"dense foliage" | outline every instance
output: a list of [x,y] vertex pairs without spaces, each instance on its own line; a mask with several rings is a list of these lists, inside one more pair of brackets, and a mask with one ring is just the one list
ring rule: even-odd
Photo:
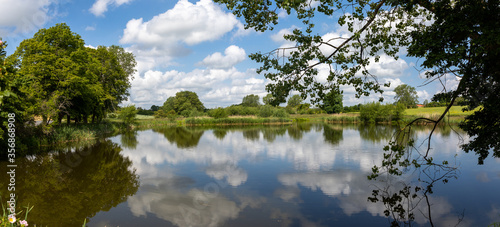
[[[100,46],[96,49],[84,47],[84,42],[79,35],[71,31],[67,24],[58,24],[53,27],[39,30],[32,38],[24,40],[13,55],[9,56],[8,60],[16,69],[22,83],[18,85],[19,90],[27,96],[24,101],[30,104],[25,111],[30,116],[37,115],[41,116],[44,124],[56,120],[60,123],[64,116],[80,121],[87,122],[88,117],[92,115],[92,121],[101,120],[107,112],[116,110],[119,103],[126,99],[130,85],[130,78],[134,72],[135,62],[133,55],[124,51],[121,47],[114,46],[110,48]],[[119,62],[119,57],[123,59]]]
[[[486,157],[492,148],[495,156],[500,158],[500,104],[497,100],[500,93],[500,26],[500,0],[486,1],[474,0],[440,1],[417,0],[413,1],[390,1],[384,0],[360,1],[320,0],[316,1],[274,0],[261,1],[247,0],[214,0],[223,4],[236,15],[245,19],[245,27],[261,31],[271,30],[280,22],[278,15],[282,11],[302,21],[303,25],[295,27],[292,33],[283,37],[296,46],[282,47],[269,52],[251,54],[250,58],[263,64],[257,71],[273,82],[267,85],[267,89],[275,98],[275,102],[282,103],[292,90],[298,91],[304,96],[311,96],[313,103],[320,102],[330,90],[338,89],[342,85],[350,85],[355,88],[357,97],[375,92],[383,93],[382,87],[390,84],[380,84],[377,76],[368,71],[368,65],[378,61],[383,54],[398,59],[401,52],[410,56],[422,59],[419,66],[429,82],[439,80],[448,74],[461,78],[450,104],[459,96],[463,97],[470,111],[481,105],[481,110],[474,112],[461,126],[472,138],[469,145],[464,146],[466,151],[475,151]],[[316,17],[333,18],[343,12],[336,22],[341,26],[345,26],[349,32],[347,37],[324,37],[320,35],[321,26],[317,26]],[[326,83],[317,81],[318,67],[325,65],[329,67],[330,73]],[[420,119],[437,124],[444,117],[440,117],[438,121],[427,119]],[[480,120],[487,116],[488,121]]]
[[129,126],[132,124],[136,123],[136,121],[135,119],[138,112],[138,111],[134,105],[130,105],[130,106],[123,107],[119,112],[118,117],[124,124],[124,125]]
[[174,110],[176,114],[180,114],[186,117],[190,116],[194,111],[202,112],[206,109],[203,104],[199,99],[198,96],[195,92],[187,91],[180,91],[182,92],[177,92],[175,96],[168,98],[164,103],[161,109],[167,113],[172,110]]
[[210,111],[209,112],[209,116],[213,117],[214,119],[227,118],[228,116],[228,115],[227,111],[223,108],[219,107],[219,108],[214,109]]
[[329,114],[336,113],[341,113],[343,110],[343,96],[340,91],[331,90],[325,97],[321,105],[320,106],[322,110]]
[[264,105],[272,105],[274,104],[274,106],[278,106],[274,103],[273,103],[274,98],[273,98],[272,94],[267,94],[267,95],[263,97],[263,101]]
[[[108,47],[100,46],[95,49],[86,47],[81,36],[73,32],[66,24],[62,23],[49,28],[40,29],[33,37],[22,41],[13,54],[7,57],[4,50],[5,42],[0,44],[0,59],[2,63],[0,69],[0,100],[1,110],[0,118],[2,122],[1,131],[1,138],[5,136],[6,123],[8,115],[15,115],[16,133],[16,142],[18,150],[24,150],[29,146],[37,146],[35,138],[49,136],[54,133],[53,127],[60,124],[65,116],[68,124],[73,120],[77,122],[100,122],[110,112],[117,110],[118,104],[125,100],[129,94],[130,80],[135,70],[136,63],[132,54],[117,46]],[[35,126],[35,116],[40,116],[42,120],[40,126]],[[5,146],[3,139],[1,146]]]
[[294,108],[302,104],[303,100],[301,96],[299,95],[294,95],[290,97],[287,102],[287,107],[290,107]]
[[413,108],[417,107],[418,101],[418,96],[415,88],[411,86],[404,84],[397,86],[394,90],[395,94],[396,93],[395,97],[396,103],[400,103],[404,105],[407,108]]
[[246,96],[245,96],[242,101],[241,105],[247,107],[256,107],[260,105],[260,99],[258,95],[251,94]]
[[404,113],[405,107],[403,104],[399,103],[397,105],[387,104],[383,105],[378,102],[373,102],[361,106],[360,111],[360,120],[363,122],[372,124],[377,123],[384,122],[388,122],[401,120]]

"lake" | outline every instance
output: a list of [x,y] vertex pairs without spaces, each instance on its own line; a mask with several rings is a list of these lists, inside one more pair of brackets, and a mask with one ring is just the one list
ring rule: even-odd
[[[376,180],[367,180],[374,165],[380,165],[384,159],[384,149],[395,130],[389,126],[371,126],[316,124],[305,123],[281,126],[197,127],[166,127],[126,133],[103,139],[94,144],[59,147],[49,154],[32,156],[17,160],[16,191],[18,198],[17,210],[27,205],[34,206],[27,220],[39,226],[81,226],[86,218],[88,226],[126,227],[133,226],[388,226],[392,219],[385,216],[389,203],[368,200],[376,189],[388,195],[410,189],[410,196],[401,198],[402,209],[413,212],[412,226],[430,226],[429,216],[435,226],[487,226],[500,220],[500,160],[488,156],[483,165],[477,165],[477,155],[463,152],[459,145],[468,138],[461,132],[444,127],[437,130],[432,137],[430,155],[438,162],[445,160],[457,169],[450,171],[434,167],[422,170],[409,167],[401,177],[380,177]],[[425,140],[431,129],[427,127],[416,127],[413,136],[417,148],[424,150],[427,145]],[[422,190],[415,192],[415,187],[426,188],[429,183],[427,179],[434,179],[432,191]],[[8,176],[2,176],[1,194],[6,193]],[[2,163],[1,168],[6,171],[6,163]]]

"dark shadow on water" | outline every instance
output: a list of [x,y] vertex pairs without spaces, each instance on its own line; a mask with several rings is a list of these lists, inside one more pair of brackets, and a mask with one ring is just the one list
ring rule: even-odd
[[[137,192],[139,185],[138,175],[131,169],[132,163],[128,158],[123,157],[120,153],[122,149],[119,145],[108,140],[102,140],[92,145],[67,149],[46,154],[17,159],[16,163],[19,167],[16,171],[16,194],[18,198],[17,205],[18,211],[29,205],[34,207],[28,217],[29,222],[42,226],[60,227],[75,226],[82,226],[84,220],[92,217],[101,211],[107,211],[121,203],[127,201],[128,197],[133,195]],[[7,195],[7,175],[3,173],[0,177],[0,194]],[[0,171],[7,172],[6,164],[2,163]],[[3,195],[1,199],[5,200]]]

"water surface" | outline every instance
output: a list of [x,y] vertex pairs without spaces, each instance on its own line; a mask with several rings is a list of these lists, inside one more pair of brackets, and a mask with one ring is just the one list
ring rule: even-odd
[[[101,140],[94,145],[68,147],[48,155],[34,156],[17,161],[24,171],[17,174],[19,206],[28,202],[35,206],[29,218],[36,225],[65,226],[80,226],[87,217],[88,226],[326,226],[389,226],[390,219],[384,213],[386,207],[383,203],[367,201],[374,189],[393,189],[421,185],[417,180],[424,173],[412,170],[412,175],[403,178],[369,181],[367,177],[374,165],[380,165],[383,159],[383,148],[392,136],[393,128],[386,126],[355,126],[319,124],[299,124],[288,126],[196,128],[173,127],[131,132]],[[437,226],[484,226],[500,221],[500,198],[497,193],[500,183],[500,160],[490,157],[479,167],[476,155],[464,153],[458,146],[465,135],[443,128],[433,135],[431,155],[437,160],[445,159],[458,168],[446,184],[438,181],[428,195],[429,205],[420,197],[409,202],[408,206],[415,215],[413,225],[430,226],[427,212],[430,205],[433,223]],[[414,135],[420,145],[431,130],[428,128],[419,128]],[[443,172],[432,172],[437,175]]]

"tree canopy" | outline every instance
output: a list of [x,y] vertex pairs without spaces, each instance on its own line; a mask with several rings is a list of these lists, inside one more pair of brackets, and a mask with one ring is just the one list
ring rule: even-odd
[[245,96],[242,101],[241,105],[247,107],[256,107],[260,105],[260,99],[258,95],[251,94],[246,96]]
[[394,90],[395,94],[396,93],[395,97],[396,103],[401,103],[407,108],[411,108],[415,107],[418,103],[418,97],[417,92],[415,88],[406,84],[404,84],[397,86]]
[[205,108],[203,104],[199,99],[197,94],[195,92],[187,91],[180,91],[182,92],[177,92],[175,96],[171,97],[168,98],[164,103],[162,107],[162,109],[166,112],[170,112],[168,111],[173,110],[177,113],[181,113],[184,111],[190,111],[194,110],[198,111],[203,112]]
[[[91,118],[93,122],[102,120],[108,112],[116,110],[118,104],[125,100],[129,94],[130,80],[134,73],[136,63],[132,54],[125,52],[123,48],[116,46],[108,47],[100,46],[94,49],[85,47],[81,36],[71,31],[69,26],[63,23],[49,28],[40,29],[33,37],[22,41],[13,54],[7,57],[4,50],[6,43],[0,41],[0,106],[1,134],[0,147],[6,146],[5,137],[7,120],[10,115],[15,116],[16,132],[16,145],[21,150],[35,144],[30,139],[38,136],[42,133],[46,135],[52,132],[52,121],[60,123],[65,115],[69,124],[73,118],[76,122],[86,122]],[[33,126],[35,116],[41,116],[43,121],[40,128]]]
[[[262,64],[258,71],[273,82],[267,85],[267,90],[276,98],[275,102],[283,102],[293,89],[311,97],[313,102],[320,102],[331,89],[338,89],[340,85],[350,85],[355,88],[357,97],[383,92],[382,87],[390,84],[381,84],[375,75],[368,71],[367,66],[378,61],[383,54],[398,60],[400,53],[407,53],[407,56],[421,58],[419,67],[423,70],[429,83],[448,75],[459,77],[460,81],[451,101],[450,107],[457,96],[462,95],[470,110],[482,105],[481,110],[475,112],[460,126],[473,138],[469,144],[464,147],[466,151],[475,151],[487,156],[490,149],[494,149],[494,155],[500,158],[500,103],[496,101],[500,92],[500,25],[500,13],[499,0],[489,1],[472,0],[440,1],[417,0],[413,1],[389,1],[385,0],[361,1],[320,0],[316,1],[274,0],[261,1],[245,0],[214,0],[223,4],[236,15],[245,19],[245,27],[259,31],[272,30],[279,21],[277,16],[281,10],[302,20],[303,26],[294,28],[293,33],[283,36],[286,40],[296,44],[295,46],[278,48],[269,52],[251,54],[250,58]],[[319,34],[315,18],[322,17],[335,18],[339,13],[343,13],[335,21],[341,26],[345,26],[350,33],[348,37],[324,37]],[[329,65],[330,71],[326,83],[317,80],[318,70],[320,65]],[[437,124],[443,117],[437,120],[423,119]],[[488,117],[487,122],[482,121],[482,117]],[[449,111],[448,107],[442,115]]]
[[129,94],[130,80],[134,72],[135,62],[133,55],[124,51],[122,47],[114,46],[109,48],[101,46],[95,49],[84,47],[84,42],[81,36],[71,31],[70,27],[63,23],[46,29],[40,29],[32,38],[22,41],[14,54],[8,57],[8,62],[13,65],[20,81],[19,91],[27,96],[24,101],[30,104],[26,111],[29,116],[37,115],[42,116],[44,124],[57,119],[59,123],[66,114],[69,123],[70,116],[77,121],[86,122],[90,115],[94,121],[102,119],[107,112],[114,111],[120,102],[124,101]]
[[287,105],[289,107],[296,107],[300,105],[301,103],[302,105],[303,100],[301,96],[299,95],[295,95],[291,96],[288,100]]
[[267,94],[267,95],[263,97],[263,103],[266,105],[272,105],[273,103],[273,99],[274,99],[272,95],[273,94]]
[[320,106],[321,108],[329,114],[336,113],[341,113],[343,110],[343,96],[340,91],[331,90],[326,96],[323,101],[323,102]]

